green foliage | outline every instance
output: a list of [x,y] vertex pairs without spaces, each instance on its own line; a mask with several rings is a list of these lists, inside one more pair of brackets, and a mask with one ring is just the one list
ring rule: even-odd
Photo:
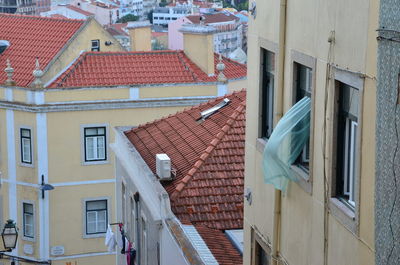
[[165,50],[168,48],[164,46],[159,40],[155,39],[152,42],[152,50]]
[[115,22],[118,23],[126,23],[130,21],[136,21],[140,18],[139,17],[132,14],[127,14],[129,15],[126,15],[120,18]]
[[164,7],[168,4],[166,0],[161,0],[161,2],[159,4],[160,7]]
[[239,3],[237,7],[238,11],[244,10],[248,11],[249,6],[249,2],[248,1],[244,1],[244,2]]

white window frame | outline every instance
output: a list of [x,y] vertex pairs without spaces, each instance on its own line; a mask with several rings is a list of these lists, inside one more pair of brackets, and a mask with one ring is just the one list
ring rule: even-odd
[[[82,165],[92,165],[105,164],[109,163],[110,159],[109,144],[109,125],[107,124],[85,124],[80,126],[81,136],[81,157]],[[88,160],[87,162],[86,155],[86,144],[85,133],[85,129],[92,128],[98,128],[101,127],[105,127],[105,141],[104,145],[105,155],[105,159],[101,160]]]
[[[34,162],[33,149],[33,131],[31,127],[27,126],[23,126],[19,127],[19,141],[20,149],[19,147],[20,153],[20,165],[29,167],[33,167],[34,165],[33,160]],[[24,146],[23,140],[25,139],[29,139],[29,150],[30,161],[26,161],[24,160],[24,156],[25,152],[22,150],[24,150]],[[22,131],[24,130],[29,130],[30,136],[29,138],[27,137],[23,137],[22,135]]]
[[[329,97],[334,99],[335,110],[331,114],[331,119],[332,121],[330,131],[333,133],[328,147],[332,157],[331,162],[331,173],[329,176],[331,185],[330,186],[330,194],[329,207],[332,214],[343,226],[356,235],[359,235],[359,225],[360,205],[359,201],[360,187],[360,163],[362,128],[363,113],[362,112],[363,108],[364,78],[356,73],[341,69],[333,68],[335,84]],[[357,121],[357,133],[352,136],[355,137],[356,143],[354,147],[358,155],[354,162],[354,173],[353,187],[348,187],[355,191],[353,194],[354,210],[349,207],[353,202],[344,202],[338,197],[337,190],[337,158],[336,156],[337,152],[338,126],[339,112],[338,98],[340,91],[340,86],[339,82],[352,87],[358,89],[359,93],[359,97]],[[351,127],[350,129],[350,137],[351,135]]]
[[[100,51],[100,40],[98,39],[94,39],[96,40],[91,40],[91,51]],[[93,44],[98,44],[96,45]]]
[[[107,226],[111,219],[111,201],[109,197],[93,197],[91,198],[86,198],[82,200],[82,228],[83,226],[82,233],[83,233],[82,237],[85,238],[92,238],[105,237]],[[87,210],[86,205],[87,207],[87,202],[96,201],[101,201],[103,200],[107,201],[106,202],[107,207],[106,218],[107,218],[106,223],[105,232],[93,233],[88,234],[87,231]]]
[[[21,207],[22,225],[22,239],[26,241],[35,242],[36,240],[36,211],[35,202],[32,200],[22,200],[21,203]],[[33,209],[32,220],[33,223],[32,224],[33,235],[32,237],[24,235],[26,230],[25,227],[25,219],[24,204],[31,204]]]

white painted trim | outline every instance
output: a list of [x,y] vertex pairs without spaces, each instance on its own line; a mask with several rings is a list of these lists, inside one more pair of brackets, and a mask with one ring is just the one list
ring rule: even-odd
[[[17,197],[16,176],[16,162],[15,143],[15,139],[14,116],[14,110],[6,110],[7,146],[7,153],[8,179],[10,182],[8,186],[9,188],[8,195],[9,195],[8,199],[9,205],[9,214],[8,218],[12,219],[17,222],[18,220],[17,205],[17,201],[18,195]],[[11,255],[18,255],[18,243],[16,247],[11,253]],[[10,91],[11,96],[12,97],[12,93],[11,89],[7,89],[6,94],[6,97],[10,96],[10,95],[7,95],[7,91]]]
[[218,85],[217,86],[218,91],[217,94],[218,97],[226,95],[228,92],[228,88],[226,84],[220,84]]
[[46,103],[45,102],[45,96],[43,91],[35,91],[34,94],[34,103],[38,105]]
[[105,179],[103,180],[97,180],[87,181],[69,182],[53,183],[51,184],[55,187],[72,186],[76,186],[90,184],[101,184],[110,183],[114,183],[117,181],[114,179]]
[[139,88],[137,87],[131,87],[129,90],[129,98],[132,100],[138,100],[139,98]]
[[[46,113],[37,113],[36,116],[37,140],[37,151],[38,183],[41,183],[41,176],[44,175],[44,179],[45,183],[49,183],[48,168],[48,163],[47,128],[47,117]],[[41,192],[42,191],[38,190],[39,204],[39,214],[40,218],[39,225],[39,251],[41,260],[49,260],[49,252],[50,226],[49,222],[50,218],[49,213],[49,192],[46,192],[44,200],[41,197]]]
[[11,181],[8,179],[2,178],[1,180],[2,182],[14,184],[24,186],[36,188],[39,188],[39,184],[27,183],[28,182],[15,181]]
[[[117,181],[114,179],[104,179],[100,180],[83,181],[75,182],[68,182],[52,183],[52,186],[56,187],[71,186],[76,186],[90,184],[99,184],[114,183]],[[17,181],[11,181],[7,179],[3,178],[0,179],[3,182],[8,183],[12,183],[18,185],[30,187],[35,188],[39,188],[40,185],[38,184],[25,182]]]
[[12,88],[6,88],[5,93],[5,99],[8,101],[13,101],[13,92]]
[[76,104],[80,104],[91,103],[89,104],[98,103],[102,104],[107,103],[115,103],[130,102],[133,100],[136,102],[158,101],[163,101],[184,100],[198,100],[196,99],[205,100],[211,100],[209,99],[217,97],[215,96],[201,96],[179,97],[165,97],[143,98],[139,98],[139,91],[137,91],[137,95],[135,95],[136,92],[130,90],[130,98],[128,99],[121,99],[99,100],[93,100],[71,101],[62,101],[48,102],[45,104],[50,105],[63,105]]
[[73,111],[96,110],[126,109],[141,108],[168,107],[177,107],[197,105],[208,101],[215,98],[217,96],[212,96],[196,99],[188,98],[184,98],[181,100],[171,100],[167,98],[161,98],[141,100],[134,100],[136,101],[129,100],[107,101],[86,103],[84,102],[79,102],[73,103],[63,102],[58,104],[52,103],[53,104],[37,105],[30,105],[18,103],[12,103],[5,101],[0,101],[0,109],[19,110],[27,112],[39,113]]
[[180,225],[186,236],[196,250],[201,259],[204,263],[204,264],[213,265],[211,264],[217,265],[219,264],[199,233],[198,232],[196,228],[192,225],[184,225],[179,222]]
[[118,253],[114,252],[99,252],[97,253],[80,254],[76,255],[66,256],[54,258],[51,258],[51,260],[58,260],[71,259],[87,257],[101,256],[108,255],[115,255]]

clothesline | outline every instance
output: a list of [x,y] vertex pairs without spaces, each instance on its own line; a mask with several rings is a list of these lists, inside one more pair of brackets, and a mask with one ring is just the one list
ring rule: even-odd
[[[106,245],[109,252],[113,252],[117,246],[121,249],[120,253],[126,255],[127,263],[127,265],[134,265],[134,261],[136,256],[136,249],[135,249],[133,244],[129,239],[129,237],[125,234],[124,227],[123,229],[124,225],[123,223],[109,223],[108,226],[105,239],[105,245]],[[116,235],[121,235],[117,238],[111,227],[113,225],[118,225],[120,232],[120,233]]]

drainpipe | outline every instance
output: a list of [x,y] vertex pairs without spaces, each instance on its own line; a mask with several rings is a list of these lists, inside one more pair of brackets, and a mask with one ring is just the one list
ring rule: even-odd
[[[279,38],[278,75],[278,90],[276,94],[276,110],[275,119],[276,123],[283,115],[284,101],[284,77],[285,61],[286,39],[286,22],[287,0],[280,0],[280,9],[279,32]],[[281,190],[275,189],[274,194],[274,209],[273,228],[272,255],[272,265],[278,265],[278,261],[280,240],[280,234],[281,212]]]

